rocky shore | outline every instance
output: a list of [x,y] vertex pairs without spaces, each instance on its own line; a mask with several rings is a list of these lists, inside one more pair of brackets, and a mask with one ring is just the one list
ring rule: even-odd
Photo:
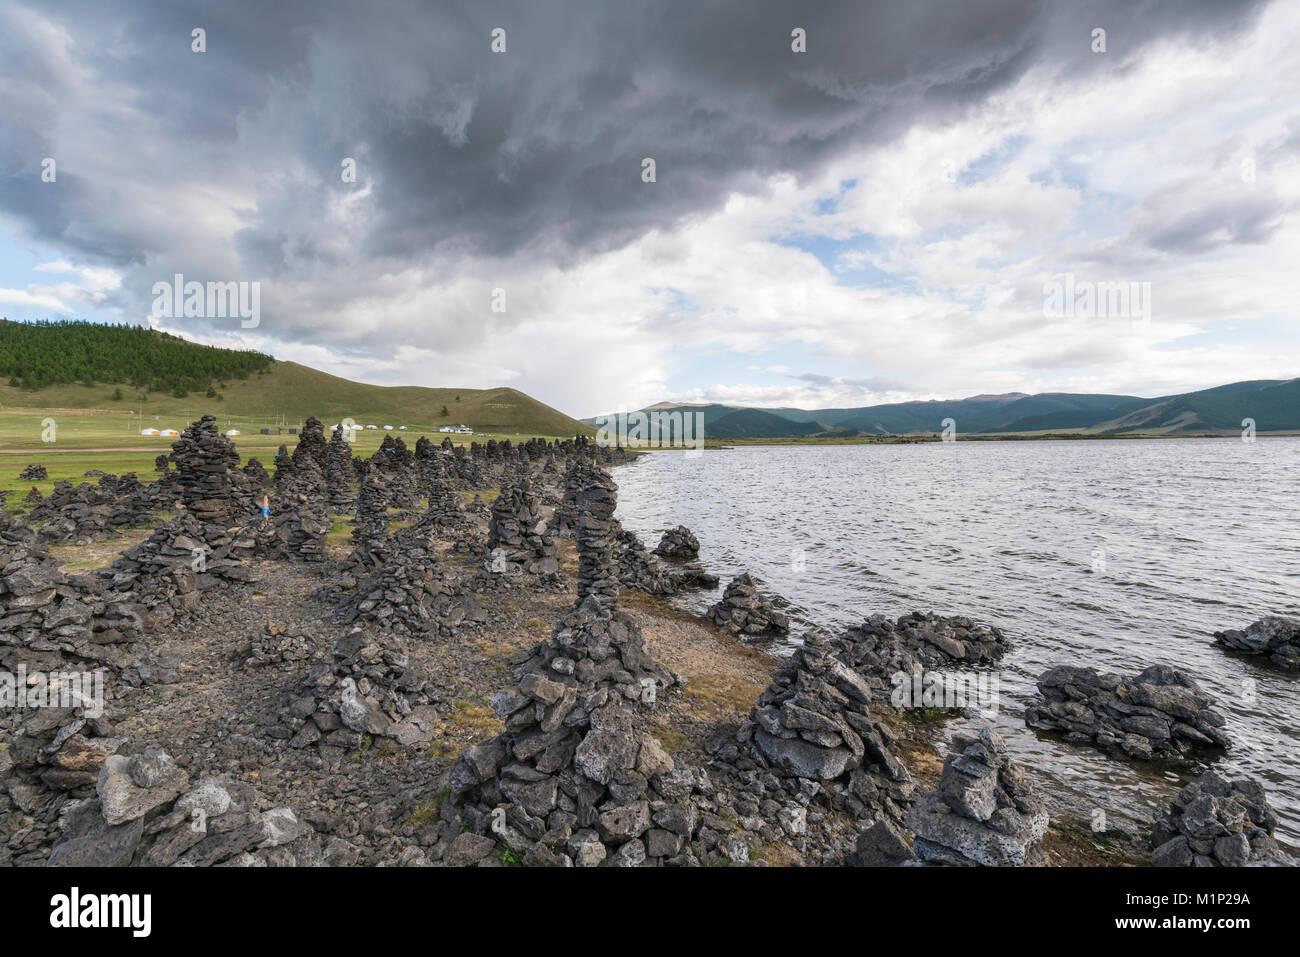
[[[737,576],[705,617],[674,610],[664,598],[718,582],[700,563],[700,538],[683,526],[668,527],[653,550],[618,522],[615,467],[631,456],[584,440],[454,445],[386,436],[369,456],[311,418],[296,450],[278,455],[274,473],[247,461],[208,416],[187,427],[152,482],[98,475],[96,485],[61,486],[42,504],[0,523],[0,672],[101,672],[102,693],[0,712],[0,865],[211,866],[357,865],[452,866],[1015,866],[1096,861],[1095,846],[1053,826],[1042,798],[991,727],[955,733],[946,745],[888,694],[895,673],[937,668],[974,672],[996,666],[1012,641],[992,625],[918,611],[895,620],[874,616],[840,634],[804,633],[787,657],[775,658],[753,640],[788,635],[793,624],[749,575]],[[1142,757],[1171,757],[1227,745],[1222,716],[1190,677],[1163,667],[1126,678],[1068,666],[1044,674],[1030,724]],[[1258,783],[1205,778],[1152,826],[1150,842],[1162,864],[1241,863],[1276,859],[1275,818]],[[59,545],[101,537],[125,544],[99,567],[73,574],[60,568]],[[351,526],[345,537],[329,534],[336,520]]]

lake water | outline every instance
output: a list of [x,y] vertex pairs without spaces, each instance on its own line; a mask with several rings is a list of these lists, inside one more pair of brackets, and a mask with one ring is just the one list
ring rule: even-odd
[[[654,547],[663,528],[685,523],[699,536],[703,563],[726,581],[744,569],[762,580],[764,590],[786,599],[794,622],[835,632],[878,612],[893,618],[915,609],[971,617],[999,626],[1015,644],[1000,666],[1000,707],[995,723],[1050,803],[1088,817],[1096,809],[1145,831],[1151,812],[1197,773],[1137,762],[1035,733],[1022,722],[1038,676],[1053,664],[1070,663],[1131,675],[1154,663],[1173,663],[1217,697],[1235,746],[1212,763],[1228,775],[1245,772],[1263,780],[1282,822],[1277,837],[1293,849],[1300,847],[1300,679],[1223,652],[1212,641],[1213,631],[1244,626],[1267,613],[1300,616],[1300,438],[1261,438],[1250,444],[1237,439],[1028,441],[736,448],[695,455],[661,451],[617,470],[620,520]],[[678,603],[699,612],[715,600],[722,590],[684,595]]]

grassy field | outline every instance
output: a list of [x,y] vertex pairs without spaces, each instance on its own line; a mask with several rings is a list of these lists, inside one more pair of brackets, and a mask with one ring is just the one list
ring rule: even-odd
[[[175,437],[140,436],[140,417],[123,412],[60,408],[5,408],[0,411],[0,489],[9,490],[9,510],[16,510],[19,501],[34,484],[46,496],[57,480],[96,481],[82,476],[91,469],[117,474],[133,470],[146,484],[155,477],[154,462],[157,455],[169,453]],[[243,434],[233,439],[243,461],[255,456],[269,469],[280,443],[292,448],[297,444],[297,435],[259,435],[255,426],[214,408],[221,429],[238,428]],[[535,436],[550,440],[573,437],[565,435],[495,431],[483,434],[450,436],[456,444],[510,439],[514,444]],[[146,426],[181,430],[204,413],[203,406],[143,420]],[[378,449],[386,432],[379,429],[359,431],[353,451],[367,456]],[[421,433],[440,443],[446,435],[408,425],[408,432],[396,432],[412,449]],[[49,478],[41,482],[20,482],[17,475],[29,464],[45,465]],[[49,433],[43,422],[54,419],[53,443],[42,441]],[[403,425],[393,415],[378,424]]]
[[[70,410],[114,413],[122,418],[120,424],[97,423],[96,427],[126,435],[145,426],[179,429],[205,412],[217,415],[223,428],[238,428],[246,434],[276,424],[296,427],[310,415],[318,415],[327,426],[349,416],[358,423],[436,430],[439,426],[465,424],[477,432],[557,436],[594,435],[595,430],[519,391],[507,388],[482,390],[407,386],[387,387],[354,382],[290,362],[275,361],[268,372],[215,385],[213,397],[195,393],[181,397],[155,392],[143,396],[128,386],[71,384],[53,385],[32,392],[0,383],[0,412]],[[21,423],[28,434],[39,440],[39,415],[34,422]],[[10,434],[0,433],[0,442],[12,442]]]

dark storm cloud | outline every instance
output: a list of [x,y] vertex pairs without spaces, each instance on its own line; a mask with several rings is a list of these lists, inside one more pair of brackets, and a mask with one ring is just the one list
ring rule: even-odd
[[[488,256],[526,255],[560,263],[619,246],[647,232],[717,208],[730,191],[760,189],[763,177],[783,170],[807,176],[849,147],[886,142],[910,125],[952,117],[1041,64],[1065,74],[1114,67],[1169,34],[1213,36],[1245,24],[1257,5],[1245,2],[1058,4],[1020,0],[962,3],[573,2],[522,3],[147,3],[66,3],[8,7],[0,50],[0,162],[4,163],[0,208],[34,237],[119,265],[166,259],[174,250],[139,210],[220,184],[258,196],[235,249],[250,274],[273,274],[336,258],[320,235],[320,211],[348,187],[337,176],[341,157],[356,156],[361,180],[373,183],[373,216],[348,245],[351,258],[391,265],[445,247]],[[59,149],[68,188],[41,191],[39,161]],[[69,131],[64,121],[84,108],[88,90],[98,90],[101,125]],[[93,182],[91,154],[99,149],[117,159],[113,182]],[[1087,49],[1092,26],[1106,27],[1111,61],[1103,65]],[[52,20],[72,41],[67,45],[32,26],[38,17]],[[657,161],[658,183],[644,188],[639,165],[647,155]],[[507,29],[508,53],[489,52],[489,30]],[[790,53],[790,29],[808,31],[808,54]],[[206,29],[208,53],[190,52],[190,29]],[[1251,242],[1262,227],[1254,217],[1243,220],[1242,237]]]

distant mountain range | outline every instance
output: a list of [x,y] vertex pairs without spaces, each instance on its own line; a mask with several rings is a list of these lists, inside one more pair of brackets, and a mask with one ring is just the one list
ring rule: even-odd
[[[660,403],[641,411],[678,409],[702,413],[706,435],[718,438],[750,438],[804,436],[910,435],[942,432],[944,419],[952,418],[961,434],[1028,434],[1041,433],[1103,435],[1240,433],[1244,419],[1253,419],[1258,432],[1300,430],[1300,379],[1238,382],[1196,392],[1152,398],[1123,395],[1057,393],[982,395],[963,399],[919,401],[850,408],[816,409],[777,408],[767,409],[711,404]],[[581,421],[599,425],[599,416]]]

